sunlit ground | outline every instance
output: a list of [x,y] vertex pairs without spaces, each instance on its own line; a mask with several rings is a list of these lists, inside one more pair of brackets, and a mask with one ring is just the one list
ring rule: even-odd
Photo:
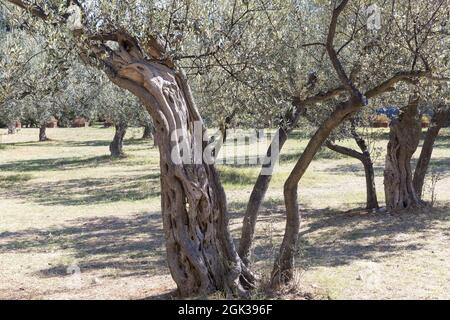
[[[93,298],[110,299],[137,299],[162,297],[175,288],[165,263],[164,240],[160,215],[158,150],[153,147],[153,141],[141,141],[142,129],[130,129],[124,147],[127,157],[119,160],[110,160],[108,147],[113,130],[95,127],[79,129],[48,129],[49,142],[38,143],[38,129],[22,129],[18,134],[9,136],[1,129],[0,148],[0,298],[38,299]],[[435,208],[396,215],[364,213],[365,185],[363,168],[357,160],[345,158],[324,149],[310,167],[299,188],[299,197],[303,215],[298,258],[298,285],[314,293],[314,297],[340,299],[389,299],[393,298],[450,299],[450,173],[450,129],[446,129],[438,140],[433,159],[433,175],[438,178]],[[260,216],[253,257],[254,267],[264,279],[268,274],[283,234],[284,222],[282,195],[283,182],[306,144],[305,133],[297,131],[287,143]],[[231,164],[220,167],[232,217],[230,228],[238,239],[243,213],[259,168]],[[383,155],[376,160],[377,185],[380,202],[383,203]],[[236,154],[255,156],[257,147],[237,145]],[[379,135],[376,146],[386,149],[387,131],[378,131]],[[431,189],[427,188],[425,198],[429,200]],[[297,298],[288,294],[285,298]]]

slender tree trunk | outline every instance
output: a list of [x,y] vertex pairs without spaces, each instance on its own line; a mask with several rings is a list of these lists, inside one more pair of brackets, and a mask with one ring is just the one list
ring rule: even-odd
[[[267,151],[262,168],[254,186],[251,195],[249,199],[244,217],[243,224],[239,246],[239,255],[246,265],[249,265],[251,247],[253,242],[258,215],[261,206],[264,199],[273,175],[273,165],[278,159],[281,151],[290,134],[297,123],[301,115],[305,112],[306,108],[296,108],[296,110],[287,117],[286,121],[288,125],[283,127],[278,130],[278,134],[274,137]],[[267,172],[267,168],[271,168],[270,172]]]
[[388,210],[401,210],[421,205],[421,201],[414,188],[413,183],[411,164],[411,159],[418,147],[422,130],[418,114],[418,106],[419,100],[411,98],[410,102],[397,120],[392,121],[390,128],[390,138],[387,151],[384,179],[386,205]]
[[[226,197],[214,165],[206,162],[201,155],[207,148],[207,142],[203,141],[203,136],[206,132],[184,75],[175,69],[170,62],[159,62],[146,60],[132,38],[120,34],[118,41],[120,49],[110,63],[114,72],[108,74],[111,80],[120,87],[127,89],[140,98],[150,114],[156,129],[155,137],[160,153],[162,216],[166,242],[167,260],[171,274],[182,296],[206,295],[219,289],[231,295],[245,296],[248,290],[253,286],[254,278],[239,258],[228,229],[228,217]],[[180,154],[182,149],[183,158],[189,155],[193,162],[180,161],[174,154]],[[181,139],[170,139],[175,131],[179,134]],[[156,44],[151,54],[158,55],[156,49],[163,50]]]
[[369,210],[379,209],[379,205],[378,201],[376,188],[374,167],[373,162],[371,156],[369,147],[364,138],[360,136],[356,129],[356,125],[354,120],[351,120],[351,133],[361,152],[362,157],[361,160],[364,166],[366,182],[366,191],[367,195],[366,204],[366,208]]
[[366,186],[366,208],[369,210],[374,210],[379,209],[379,205],[377,195],[375,180],[375,175],[374,171],[373,164],[370,158],[365,158],[363,162],[365,172]]
[[445,111],[441,110],[436,112],[433,117],[431,124],[426,134],[421,152],[414,174],[413,185],[418,197],[422,200],[423,191],[423,187],[425,179],[426,174],[428,170],[429,165],[433,151],[435,142],[437,137],[439,133],[442,128],[450,118],[450,110]]
[[44,124],[40,126],[39,133],[39,140],[40,142],[44,142],[48,140],[46,133],[46,124]]
[[229,115],[225,117],[224,121],[219,127],[222,137],[222,144],[225,144],[227,140],[227,132],[231,125],[233,120],[237,114],[238,108],[234,108],[232,112]]
[[331,150],[344,155],[358,159],[363,164],[365,173],[366,185],[366,209],[371,210],[380,208],[379,207],[376,190],[374,169],[372,160],[370,154],[367,150],[363,152],[359,152],[355,150],[345,147],[336,145],[330,142],[327,142],[327,147]]
[[8,133],[9,135],[16,134],[16,123],[15,121],[10,123],[9,122],[8,129]]
[[225,125],[221,125],[219,128],[219,130],[221,133],[222,144],[220,145],[224,145],[226,143],[227,139],[227,135],[228,127]]
[[275,262],[271,277],[271,285],[273,289],[292,280],[294,269],[294,259],[297,248],[298,235],[300,224],[300,215],[298,205],[298,185],[300,181],[313,159],[333,130],[337,127],[348,117],[362,106],[362,102],[353,98],[338,105],[333,113],[323,122],[309,142],[288,178],[284,186],[284,196],[286,208],[286,224],[284,237],[281,245],[280,250]]
[[154,129],[152,125],[150,124],[146,124],[144,127],[144,132],[142,138],[144,140],[150,140],[154,138]]
[[338,153],[351,157],[358,159],[363,164],[365,173],[366,185],[366,209],[371,210],[375,209],[379,209],[379,206],[377,196],[375,180],[375,176],[373,164],[371,157],[369,148],[364,138],[359,135],[356,129],[355,121],[352,118],[351,123],[351,134],[358,146],[361,151],[359,152],[350,148],[345,147],[336,145],[328,140],[327,144],[326,144],[328,148]]
[[111,157],[116,158],[120,157],[124,155],[123,150],[123,141],[126,134],[127,129],[127,125],[126,124],[121,122],[121,123],[115,125],[115,134],[112,142],[111,143],[109,148],[111,153]]
[[366,204],[366,208],[369,210],[379,209],[379,205],[377,195],[375,180],[375,176],[373,164],[372,160],[369,155],[369,157],[365,156],[363,160],[364,170],[365,168],[366,188],[367,195]]

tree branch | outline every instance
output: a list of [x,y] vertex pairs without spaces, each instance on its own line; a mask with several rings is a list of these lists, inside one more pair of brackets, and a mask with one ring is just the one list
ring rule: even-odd
[[39,6],[35,4],[32,4],[27,1],[21,0],[6,0],[9,2],[31,13],[31,14],[44,20],[48,20],[48,16],[45,12],[44,9]]
[[353,149],[338,145],[337,145],[332,142],[328,140],[326,143],[326,146],[331,150],[341,154],[355,158],[361,160],[359,161],[363,161],[364,155],[361,153],[354,150]]
[[334,68],[340,80],[352,96],[356,97],[362,100],[362,95],[357,89],[347,75],[339,59],[336,51],[334,48],[334,41],[336,33],[337,24],[339,19],[339,17],[347,5],[350,0],[342,0],[339,6],[336,7],[333,11],[332,17],[329,28],[328,33],[326,44],[327,53]]

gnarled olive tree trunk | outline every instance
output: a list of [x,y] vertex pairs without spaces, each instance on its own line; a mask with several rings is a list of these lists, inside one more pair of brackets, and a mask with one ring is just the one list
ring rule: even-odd
[[421,205],[421,201],[414,187],[411,166],[411,159],[419,144],[421,133],[421,126],[418,111],[418,106],[419,100],[411,98],[410,102],[404,109],[398,119],[392,121],[390,128],[390,137],[387,150],[384,177],[384,181],[386,204],[388,210],[401,210]]
[[39,129],[39,140],[40,142],[44,142],[48,140],[48,138],[46,134],[46,124],[42,125],[41,125]]
[[[245,295],[254,282],[253,276],[245,267],[238,255],[228,229],[228,218],[226,197],[214,165],[205,162],[202,153],[207,147],[207,143],[203,139],[206,131],[184,75],[174,67],[172,63],[159,60],[162,49],[156,42],[148,50],[157,61],[151,61],[143,57],[141,50],[133,40],[125,35],[119,34],[117,40],[120,48],[111,58],[110,65],[115,72],[108,73],[111,80],[120,87],[127,89],[140,98],[151,116],[155,127],[155,139],[160,151],[162,213],[168,264],[173,278],[182,296],[205,295],[218,290],[224,291],[231,295]],[[191,158],[192,162],[178,162],[180,153],[185,158]],[[173,132],[178,132],[176,139],[172,139]]]
[[435,113],[433,117],[429,128],[426,134],[420,156],[417,165],[415,169],[413,181],[413,185],[418,197],[422,200],[423,191],[423,187],[425,179],[426,174],[428,170],[429,165],[433,151],[435,142],[438,135],[443,126],[449,121],[450,117],[450,110],[440,110]]
[[123,156],[123,141],[126,134],[128,128],[127,124],[123,122],[119,122],[119,123],[115,125],[115,134],[113,140],[110,144],[109,148],[111,153],[111,157],[116,158]]

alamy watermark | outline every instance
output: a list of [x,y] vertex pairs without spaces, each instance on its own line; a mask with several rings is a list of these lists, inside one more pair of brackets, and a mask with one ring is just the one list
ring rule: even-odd
[[67,280],[66,284],[69,290],[70,289],[80,289],[82,286],[82,280],[81,269],[78,265],[74,264],[67,267],[66,272],[68,277]]
[[382,26],[382,16],[380,7],[376,4],[374,4],[365,9],[365,13],[367,16],[367,27],[369,30],[376,31],[380,30]]
[[[185,128],[174,130],[171,135],[171,159],[174,164],[179,165],[193,164],[198,165],[204,164],[211,165],[228,165],[245,166],[262,165],[262,175],[272,175],[276,166],[279,164],[280,146],[280,131],[262,130],[251,130],[233,129],[227,131],[228,140],[223,144],[223,137],[220,131],[211,137],[205,131],[202,122],[195,122],[192,131]],[[271,147],[268,153],[269,144]]]

